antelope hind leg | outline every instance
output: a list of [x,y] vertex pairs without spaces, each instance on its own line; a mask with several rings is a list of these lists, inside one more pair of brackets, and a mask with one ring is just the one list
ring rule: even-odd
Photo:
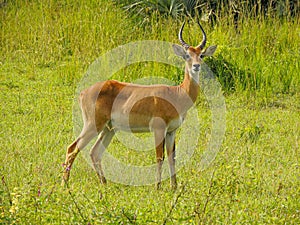
[[67,149],[65,163],[63,164],[64,168],[63,175],[62,184],[64,185],[69,180],[70,172],[71,169],[75,159],[78,154],[91,140],[91,139],[97,135],[97,133],[93,127],[92,128],[88,127],[85,127],[82,131],[80,135]]
[[63,165],[64,169],[63,174],[62,185],[63,185],[68,182],[70,174],[70,171],[73,163],[80,150],[79,149],[77,146],[77,140],[76,140],[69,146],[67,150],[65,163]]

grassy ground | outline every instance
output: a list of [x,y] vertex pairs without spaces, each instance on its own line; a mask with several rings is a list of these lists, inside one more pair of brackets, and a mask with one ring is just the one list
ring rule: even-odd
[[[208,170],[201,171],[199,167],[201,155],[209,140],[211,127],[210,110],[202,93],[197,103],[201,124],[197,149],[190,161],[178,172],[179,188],[175,191],[171,191],[168,180],[163,183],[162,190],[156,191],[154,185],[137,187],[109,182],[107,186],[100,185],[94,172],[83,157],[79,156],[75,163],[68,188],[60,186],[62,167],[66,147],[73,141],[72,107],[76,86],[90,63],[108,50],[131,41],[149,39],[177,42],[177,32],[180,24],[168,19],[160,19],[151,26],[139,27],[119,8],[109,3],[92,1],[87,3],[51,1],[43,3],[17,1],[0,9],[1,20],[0,53],[1,145],[0,224],[7,224],[166,224],[300,224],[299,139],[300,135],[299,56],[299,21],[280,21],[273,19],[257,22],[249,19],[240,24],[238,33],[227,23],[211,28],[205,24],[210,44],[218,44],[219,48],[214,61],[223,86],[222,74],[229,74],[234,90],[226,91],[226,136],[219,154]],[[161,65],[144,64],[142,68],[132,65],[130,71],[120,71],[114,78],[131,82],[153,72],[179,83],[178,74],[174,80],[171,68],[167,76],[162,73],[167,66]],[[115,139],[107,151],[115,153],[121,149],[124,160],[132,161],[131,152]],[[185,31],[187,42],[195,44],[199,41],[198,28],[190,23],[190,35]],[[153,163],[155,159],[154,150],[140,155],[135,153],[135,160],[142,162],[147,153],[147,162]]]

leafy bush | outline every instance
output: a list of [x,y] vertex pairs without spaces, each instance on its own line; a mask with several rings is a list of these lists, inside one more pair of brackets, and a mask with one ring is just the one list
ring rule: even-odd
[[129,12],[142,23],[149,22],[150,18],[153,13],[157,13],[161,16],[170,16],[176,19],[180,19],[184,16],[194,17],[195,16],[200,16],[204,20],[208,20],[213,24],[222,18],[227,17],[231,17],[236,24],[240,18],[259,17],[271,17],[275,16],[280,17],[297,17],[299,14],[300,3],[296,0],[281,0],[277,1],[271,0],[265,0],[261,1],[253,0],[240,1],[236,0],[227,0],[223,1],[219,0],[114,0],[118,5],[122,5],[125,10]]

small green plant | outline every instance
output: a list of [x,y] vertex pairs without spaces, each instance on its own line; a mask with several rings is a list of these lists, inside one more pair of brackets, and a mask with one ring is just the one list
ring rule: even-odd
[[260,136],[262,131],[263,131],[263,128],[260,126],[256,124],[252,127],[247,127],[241,132],[241,136],[243,139],[244,137],[246,141],[251,141],[249,142],[253,143],[257,142]]

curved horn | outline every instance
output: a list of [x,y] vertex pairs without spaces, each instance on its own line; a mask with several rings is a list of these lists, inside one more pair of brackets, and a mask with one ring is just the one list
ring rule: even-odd
[[180,42],[185,49],[188,49],[190,46],[184,41],[182,37],[182,32],[185,24],[185,20],[182,25],[178,35],[179,39]]
[[204,48],[206,44],[206,34],[204,30],[200,24],[198,20],[198,25],[199,25],[203,35],[203,37],[202,41],[199,46],[201,49],[205,49]]

